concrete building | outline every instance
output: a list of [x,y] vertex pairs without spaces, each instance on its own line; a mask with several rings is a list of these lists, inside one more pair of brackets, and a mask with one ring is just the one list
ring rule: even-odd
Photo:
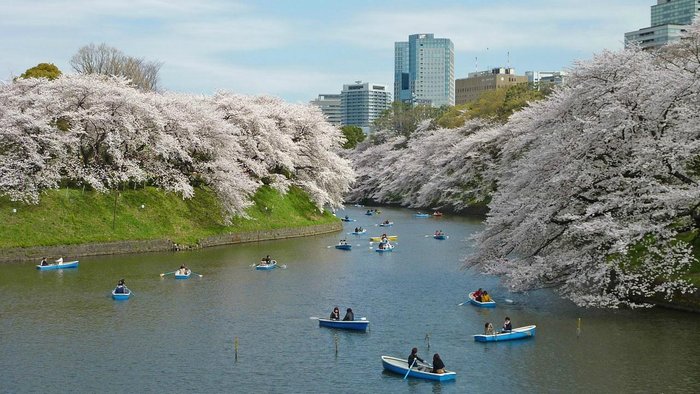
[[447,38],[434,38],[434,34],[412,34],[407,42],[395,42],[395,57],[394,96],[396,100],[413,104],[423,104],[438,107],[444,105],[454,105],[455,101],[454,66],[454,47],[452,41]]
[[328,122],[336,126],[340,126],[342,123],[341,94],[319,94],[318,98],[309,103],[318,107],[319,107],[326,118]]
[[666,44],[680,40],[681,37],[696,16],[700,14],[700,0],[657,0],[657,4],[651,6],[651,26],[635,31],[625,33],[625,45],[629,45],[633,43],[637,43],[644,49],[656,49]]
[[373,121],[381,115],[381,113],[390,107],[392,100],[392,96],[386,85],[367,83],[361,81],[357,81],[353,84],[345,84],[340,95],[341,103],[342,125],[354,125],[362,128],[367,133],[372,132]]
[[525,75],[527,78],[530,85],[535,87],[538,89],[542,86],[546,84],[557,85],[563,85],[565,82],[567,77],[567,73],[563,71],[526,71]]
[[519,84],[528,83],[528,77],[515,75],[515,69],[511,68],[495,68],[491,70],[469,73],[467,78],[459,79],[455,80],[456,96],[456,105],[463,104],[478,99],[481,94],[487,91],[492,91],[500,88],[513,86]]

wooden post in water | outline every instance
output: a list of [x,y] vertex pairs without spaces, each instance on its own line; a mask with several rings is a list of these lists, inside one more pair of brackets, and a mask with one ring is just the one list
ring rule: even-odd
[[581,331],[581,319],[580,316],[577,320],[577,328],[576,332],[577,334],[577,338],[580,337]]
[[237,336],[235,337],[234,338],[234,344],[235,360],[237,363],[238,357],[238,352],[239,340]]

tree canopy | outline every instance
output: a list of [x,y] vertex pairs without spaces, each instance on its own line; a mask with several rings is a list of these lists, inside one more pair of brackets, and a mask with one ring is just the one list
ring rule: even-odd
[[365,140],[366,136],[363,130],[357,126],[349,125],[341,127],[341,131],[346,139],[346,141],[343,146],[344,149],[352,149],[356,148],[357,144]]
[[62,74],[58,67],[51,63],[39,63],[38,65],[27,69],[24,73],[20,75],[20,78],[46,78],[50,80],[56,79]]
[[204,185],[215,191],[222,205],[224,222],[236,215],[245,216],[244,209],[251,204],[250,198],[261,185],[266,184],[284,192],[293,184],[305,191],[321,210],[324,206],[339,207],[354,175],[347,161],[336,154],[344,140],[340,132],[325,121],[320,111],[309,106],[289,104],[272,97],[248,97],[223,92],[211,97],[145,92],[135,89],[127,78],[77,74],[60,77],[52,81],[44,79],[21,79],[12,84],[0,87],[0,166],[0,194],[30,203],[37,203],[43,190],[64,184],[83,185],[105,192],[127,184],[147,184],[181,194],[184,199],[192,197],[195,185]]
[[153,91],[158,89],[158,76],[162,63],[155,61],[148,61],[142,58],[137,58],[124,54],[121,50],[107,45],[103,43],[98,46],[92,43],[79,49],[71,58],[70,63],[75,71],[82,74],[98,74],[110,76],[123,76],[130,80],[130,83],[142,90]]

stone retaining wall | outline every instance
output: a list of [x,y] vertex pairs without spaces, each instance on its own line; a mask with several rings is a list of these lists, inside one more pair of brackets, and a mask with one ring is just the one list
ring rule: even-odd
[[343,224],[339,221],[334,223],[297,228],[289,228],[219,235],[205,238],[199,241],[197,245],[190,247],[181,247],[166,239],[157,240],[125,241],[71,245],[0,249],[0,262],[39,261],[43,256],[52,259],[62,256],[68,261],[84,256],[152,252],[185,249],[192,249],[223,245],[309,236],[340,231]]

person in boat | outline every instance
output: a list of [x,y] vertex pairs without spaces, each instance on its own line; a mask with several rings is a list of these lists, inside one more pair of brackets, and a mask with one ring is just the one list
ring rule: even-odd
[[382,223],[386,225],[390,224],[389,220],[386,220]]
[[354,321],[354,314],[351,308],[347,308],[346,313],[346,314],[343,319],[343,321]]
[[46,260],[46,257],[43,257],[40,264],[42,266],[47,266],[48,264]]
[[55,260],[55,263],[58,264],[63,264],[63,257],[61,256],[60,258]]
[[358,233],[359,231],[358,227],[357,226],[354,230],[355,233]]
[[488,323],[485,323],[485,327],[484,334],[487,335],[494,335],[495,333],[495,331],[493,326],[490,322],[486,322]]
[[477,301],[481,302],[483,292],[482,288],[479,288],[478,290],[473,293],[474,299]]
[[416,365],[417,361],[424,362],[424,360],[417,355],[418,349],[415,347],[412,349],[407,361],[408,363],[409,368],[420,370],[424,370],[424,367]]
[[487,292],[488,291],[484,291],[481,296],[481,302],[491,302],[492,300],[490,296]]
[[340,240],[339,244],[342,245],[347,245],[347,243],[346,239],[341,239],[343,240]]
[[504,320],[503,328],[502,332],[511,332],[512,330],[512,325],[511,321],[509,317],[505,317],[505,322]]
[[346,221],[349,220],[349,216],[347,215],[346,214],[344,218]]
[[434,353],[432,365],[433,365],[432,373],[443,374],[445,373],[445,365],[443,361],[441,359],[438,353]]
[[269,265],[272,261],[270,256],[268,254],[266,257],[262,258],[260,264],[263,265]]
[[114,292],[118,294],[122,294],[126,293],[125,281],[124,279],[120,279],[118,282],[118,283]]
[[336,305],[333,310],[330,316],[330,320],[340,320],[339,313],[339,309]]

